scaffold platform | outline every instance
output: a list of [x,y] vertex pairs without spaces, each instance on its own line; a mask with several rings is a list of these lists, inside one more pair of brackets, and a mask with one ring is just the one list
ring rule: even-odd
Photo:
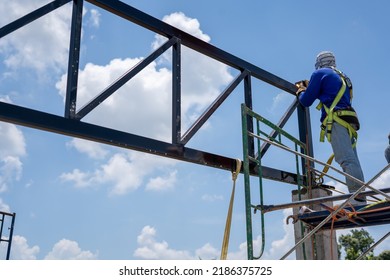
[[[336,229],[345,229],[350,228],[363,227],[386,224],[390,224],[390,201],[382,201],[376,203],[352,207],[348,206],[341,210],[330,220],[322,226],[321,230]],[[325,210],[308,212],[297,215],[297,219],[314,228],[335,210],[335,208],[331,208],[321,204],[324,209]]]

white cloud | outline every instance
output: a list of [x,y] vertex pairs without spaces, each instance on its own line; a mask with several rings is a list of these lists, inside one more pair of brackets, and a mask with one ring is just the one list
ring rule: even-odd
[[388,170],[386,170],[372,185],[374,187],[378,189],[380,189],[389,187],[390,183],[390,169]]
[[[173,165],[173,160],[146,154],[131,151],[127,153],[117,153],[112,156],[107,163],[101,165],[99,169],[97,169],[92,172],[83,172],[78,169],[74,169],[73,172],[68,173],[64,173],[59,177],[65,181],[70,181],[75,183],[76,187],[92,187],[104,184],[110,185],[110,193],[114,195],[122,195],[135,190],[141,186],[145,176],[149,175],[156,169]],[[159,178],[161,179],[149,182],[148,189],[153,190],[165,188],[173,188],[176,181],[176,172],[172,171],[165,179]]]
[[93,254],[92,252],[88,251],[82,251],[77,242],[65,239],[62,239],[54,245],[53,249],[46,255],[45,259],[48,260],[90,260],[97,259],[97,254]]
[[[244,260],[248,259],[247,254],[247,243],[246,241],[242,243],[239,246],[237,251],[232,251],[231,249],[228,253],[227,259],[232,260]],[[254,245],[258,243],[259,237],[258,238],[253,240],[254,241]]]
[[157,260],[168,259],[173,260],[184,259],[182,260],[191,259],[195,258],[187,251],[180,250],[176,250],[169,248],[169,244],[165,241],[159,242],[155,240],[156,231],[153,227],[149,226],[145,226],[142,230],[140,234],[137,238],[137,242],[140,247],[135,250],[134,255],[135,257],[143,259],[153,259]]
[[277,113],[279,116],[279,113],[287,108],[287,106],[289,106],[291,102],[291,95],[285,92],[281,92],[279,93],[273,97],[273,101],[271,106],[268,110],[269,113],[273,114]]
[[0,167],[0,193],[6,191],[8,188],[8,184],[14,181],[15,180],[19,180],[22,172],[22,164],[19,158],[17,157],[8,156],[4,158],[3,158],[1,162],[2,164]]
[[218,195],[204,194],[201,198],[203,201],[212,202],[220,200],[223,200],[223,196],[222,195]]
[[[290,209],[284,209],[283,211],[283,215],[284,217],[282,221],[283,225],[283,230],[284,234],[282,238],[278,240],[275,240],[271,242],[271,248],[267,251],[264,254],[264,259],[279,259],[283,256],[295,245],[294,234],[294,226],[291,224],[286,224],[285,222],[287,217],[292,214],[292,210]],[[295,258],[295,252],[292,252],[288,258],[288,259]],[[258,240],[259,242],[259,237]]]
[[202,30],[200,28],[200,24],[198,20],[185,16],[185,14],[181,12],[177,12],[163,17],[163,21],[184,31],[206,42],[210,42],[210,37],[206,34],[204,34]]
[[[283,212],[283,219],[281,222],[283,225],[283,234],[282,238],[272,241],[269,249],[269,245],[267,242],[266,245],[265,250],[261,258],[261,259],[272,260],[278,260],[288,252],[295,244],[294,239],[294,229],[292,224],[288,225],[284,222],[288,216],[292,214],[292,209],[284,209]],[[233,251],[228,254],[228,259],[235,259],[239,260],[243,259],[247,259],[247,242],[245,241],[239,245],[238,251]],[[261,234],[257,236],[257,237],[253,239],[253,253],[255,257],[256,257],[261,248],[262,240]],[[294,252],[286,259],[295,259],[295,254]]]
[[[67,65],[70,31],[71,5],[66,5],[58,9],[23,27],[3,38],[0,42],[0,52],[7,55],[5,62],[5,66],[15,69],[22,67],[31,68],[42,73],[49,68],[58,71],[66,68]],[[0,1],[0,10],[5,11],[0,20],[0,25],[5,25],[22,16],[38,8],[47,3],[47,1]]]
[[103,159],[108,155],[109,151],[105,149],[103,145],[96,142],[90,141],[89,141],[82,139],[74,138],[69,143],[68,141],[67,146],[75,148],[75,149],[81,153],[87,154],[90,158],[95,159]]
[[[27,240],[24,236],[14,235],[12,241],[12,248],[11,250],[10,259],[15,260],[33,260],[37,259],[37,254],[38,254],[40,250],[38,246],[34,246],[30,247],[27,242]],[[0,249],[1,255],[6,254],[7,247],[8,243],[1,243]]]
[[219,259],[220,255],[220,250],[217,249],[213,247],[210,243],[206,243],[205,245],[195,251],[195,256],[200,259],[204,260],[208,260]]
[[90,24],[94,27],[99,27],[101,18],[100,20],[101,15],[99,11],[95,9],[91,9],[90,12],[90,16],[88,22]]
[[104,181],[115,183],[112,192],[114,194],[123,194],[136,189],[141,185],[143,176],[146,175],[147,169],[144,169],[144,163],[133,159],[129,159],[122,154],[116,154],[111,158],[109,162],[102,167],[102,172],[100,178]]
[[[97,259],[98,255],[91,252],[87,250],[83,251],[79,246],[77,242],[65,239],[62,239],[55,244],[50,252],[46,255],[44,259],[51,260],[90,260]],[[15,260],[36,260],[40,250],[39,246],[30,246],[24,236],[14,235],[12,241],[12,245],[10,259]],[[6,255],[8,243],[2,242],[0,245],[0,256],[4,256]]]
[[10,206],[8,204],[4,203],[1,197],[0,198],[0,211],[1,211],[5,212],[10,213],[11,209],[10,211]]
[[[21,130],[14,125],[9,123],[0,122],[0,189],[0,193],[8,191],[11,185],[16,181],[20,180],[22,174],[23,166],[20,158],[26,155],[26,145],[25,141],[24,136]],[[0,198],[0,211],[11,212],[10,206],[3,202],[2,198]],[[0,97],[0,101],[10,103],[12,103],[9,97],[5,96],[6,97]]]
[[[220,250],[207,243],[200,248],[195,250],[194,254],[188,251],[177,250],[170,248],[168,242],[164,241],[160,242],[156,240],[157,230],[153,227],[149,226],[145,226],[137,238],[137,242],[139,246],[134,252],[134,256],[143,259],[220,259]],[[266,244],[265,250],[261,259],[276,260],[280,259],[283,256],[294,246],[294,226],[285,224],[285,219],[292,213],[291,209],[285,209],[283,212],[283,220],[280,221],[283,223],[283,235],[280,239],[272,241],[270,245]],[[247,260],[247,242],[245,241],[240,244],[236,250],[230,246],[227,258],[231,260]],[[253,239],[253,251],[255,256],[260,250],[263,236],[259,235]],[[288,256],[287,259],[295,259],[295,254],[294,252]]]
[[[26,145],[24,137],[22,131],[12,124],[0,122],[0,156],[1,160],[0,165],[0,193],[6,191],[11,183],[16,180],[20,179],[22,172],[22,163],[20,158],[26,155]],[[7,102],[12,102],[8,97],[1,97],[0,101]]]
[[88,187],[93,184],[92,175],[88,173],[83,172],[78,169],[74,169],[72,172],[64,173],[60,175],[60,179],[62,179],[64,181],[72,181],[75,185],[75,187],[79,188]]
[[25,141],[24,136],[21,130],[14,125],[13,124],[0,122],[0,158],[5,158],[3,157],[9,156],[20,157],[26,155],[26,145]]
[[149,181],[146,186],[146,190],[164,191],[167,190],[173,189],[176,183],[177,179],[176,180],[177,170],[174,170],[167,175],[169,176],[164,177],[160,177],[150,178]]

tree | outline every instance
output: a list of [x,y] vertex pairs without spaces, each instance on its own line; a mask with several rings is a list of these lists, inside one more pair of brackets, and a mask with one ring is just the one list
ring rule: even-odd
[[376,257],[374,258],[377,260],[390,260],[390,250],[385,250]]
[[[339,253],[343,247],[346,254],[345,260],[354,260],[358,258],[362,253],[369,249],[374,242],[374,240],[367,231],[363,229],[359,230],[352,229],[350,234],[340,236],[338,242],[339,240]],[[362,259],[369,260],[375,259],[374,258],[373,252],[370,252]],[[388,258],[388,253],[383,256]],[[387,251],[383,252],[384,253]]]

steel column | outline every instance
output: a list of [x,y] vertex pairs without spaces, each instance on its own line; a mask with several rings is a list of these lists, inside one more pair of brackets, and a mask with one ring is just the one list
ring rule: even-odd
[[67,84],[65,102],[65,110],[64,114],[65,118],[75,118],[76,114],[77,90],[79,67],[80,48],[81,42],[82,16],[83,8],[83,0],[73,0],[73,7],[70,38],[69,57],[68,65]]
[[172,144],[179,144],[181,140],[181,42],[179,39],[178,42],[173,45],[172,54]]

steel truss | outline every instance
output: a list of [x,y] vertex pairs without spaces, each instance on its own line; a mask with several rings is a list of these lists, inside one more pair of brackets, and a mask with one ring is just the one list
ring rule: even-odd
[[[188,147],[187,143],[233,91],[239,84],[244,83],[244,101],[247,107],[252,108],[252,92],[251,83],[252,79],[257,79],[290,93],[294,95],[295,85],[248,62],[203,41],[120,1],[112,0],[86,1],[120,17],[152,31],[167,38],[167,42],[115,81],[78,111],[76,111],[78,77],[81,39],[82,13],[84,4],[84,0],[55,0],[16,20],[0,28],[0,39],[66,4],[72,3],[73,7],[71,26],[67,86],[64,110],[64,116],[55,115],[21,106],[0,102],[0,120],[20,125],[111,145],[203,165],[233,171],[235,167],[235,159],[226,156]],[[173,56],[172,63],[172,140],[170,143],[80,121],[89,113],[154,60],[168,49],[172,49]],[[185,133],[181,132],[181,46],[185,46],[193,50],[238,70],[240,73],[233,81],[189,128]],[[269,179],[296,184],[297,180],[296,175],[285,171],[269,167],[263,167],[263,176]],[[298,114],[301,139],[305,143],[307,135],[311,140],[308,112],[299,107]],[[294,110],[290,110],[281,121],[285,123]],[[256,170],[251,170],[251,175],[256,175]]]
[[[0,28],[0,39],[67,4],[72,4],[72,12],[69,53],[66,93],[63,116],[56,115],[26,107],[0,102],[0,120],[18,125],[115,146],[211,167],[232,171],[236,170],[236,159],[223,155],[188,147],[188,142],[199,130],[202,126],[239,85],[243,84],[244,88],[243,100],[246,107],[252,109],[252,81],[255,79],[294,95],[296,90],[295,85],[223,50],[199,39],[120,1],[114,0],[55,0]],[[81,45],[81,30],[83,18],[83,9],[85,1],[117,16],[167,38],[165,43],[135,66],[127,71],[118,79],[101,92],[95,94],[95,98],[78,110],[77,105],[79,64]],[[166,142],[82,121],[91,112],[152,62],[169,49],[172,49],[172,81],[171,142]],[[235,69],[240,73],[220,94],[195,122],[183,133],[181,129],[181,46],[186,47]],[[309,110],[294,102],[280,120],[278,125],[281,129],[296,110],[298,116],[299,140],[307,145],[306,155],[313,155]],[[262,165],[261,174],[264,178],[296,185],[311,179],[305,177],[299,178],[294,173]],[[254,156],[255,149],[253,140],[248,140],[248,154]],[[259,172],[252,164],[249,168],[249,174],[258,176]],[[252,119],[248,116],[247,121],[249,129],[253,129]],[[267,150],[269,145],[265,144],[261,150],[262,156]],[[305,173],[307,163],[302,160],[302,168]],[[273,138],[279,133],[274,131]]]

